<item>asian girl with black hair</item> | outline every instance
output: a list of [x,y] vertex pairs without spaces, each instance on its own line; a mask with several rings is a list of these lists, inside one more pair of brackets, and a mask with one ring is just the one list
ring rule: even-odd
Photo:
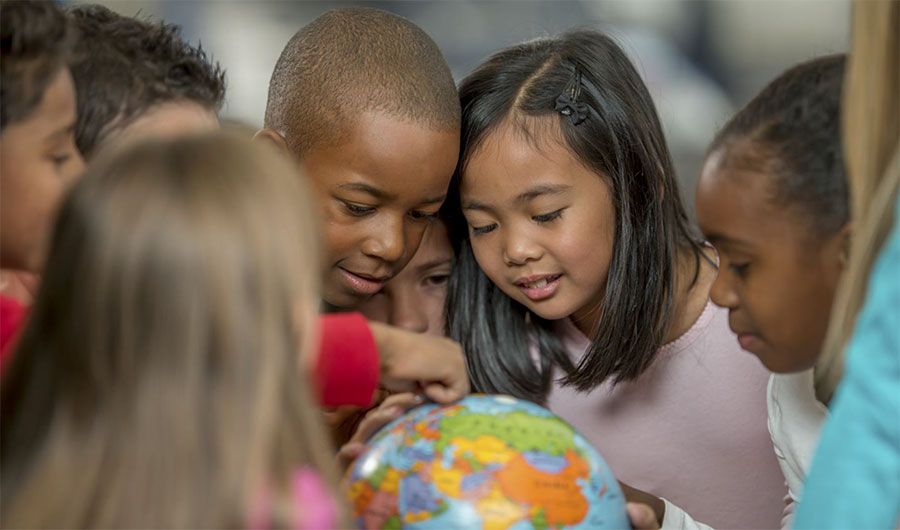
[[447,208],[458,263],[451,276],[448,301],[448,326],[452,337],[463,344],[475,391],[503,393],[543,403],[572,424],[598,448],[621,481],[663,499],[655,502],[656,517],[666,526],[668,500],[712,527],[778,527],[785,490],[766,426],[766,368],[744,352],[728,326],[728,311],[710,303],[710,288],[716,277],[716,257],[689,221],[680,197],[675,173],[651,97],[637,72],[617,43],[594,31],[580,31],[522,43],[494,54],[460,83],[463,116],[461,158]]

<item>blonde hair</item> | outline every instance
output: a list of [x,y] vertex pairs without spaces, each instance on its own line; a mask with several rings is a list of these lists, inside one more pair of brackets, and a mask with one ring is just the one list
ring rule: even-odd
[[816,392],[820,400],[828,403],[843,373],[843,352],[853,331],[857,315],[866,296],[870,269],[891,228],[900,178],[900,55],[900,3],[895,0],[856,0],[853,8],[852,47],[844,83],[843,112],[843,139],[850,183],[851,209],[854,232],[848,263],[836,295],[823,351],[815,370]]
[[336,486],[331,454],[301,361],[315,342],[314,320],[319,265],[314,211],[294,166],[262,146],[222,134],[135,146],[96,161],[63,204],[56,227],[41,292],[2,387],[2,527],[126,528],[245,527],[250,508],[267,492],[276,525],[289,525],[294,516],[289,491],[290,475],[304,465],[318,470],[329,486]]

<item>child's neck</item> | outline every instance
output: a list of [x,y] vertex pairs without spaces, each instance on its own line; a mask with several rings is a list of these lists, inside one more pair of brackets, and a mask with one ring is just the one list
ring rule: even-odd
[[[714,265],[701,255],[697,263],[694,253],[688,249],[679,253],[677,264],[675,290],[675,297],[673,303],[673,311],[664,341],[664,343],[672,342],[688,331],[700,317],[708,302],[710,289],[716,277],[717,271]],[[712,250],[704,246],[703,251],[707,257],[712,257]]]

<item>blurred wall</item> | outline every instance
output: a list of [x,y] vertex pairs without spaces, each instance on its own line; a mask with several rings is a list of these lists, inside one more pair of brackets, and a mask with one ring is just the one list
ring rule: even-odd
[[323,12],[336,7],[359,5],[381,8],[409,18],[430,34],[441,48],[457,81],[495,50],[520,41],[577,27],[596,28],[613,36],[631,56],[654,97],[688,202],[692,206],[693,188],[705,148],[716,131],[733,112],[788,66],[821,54],[845,52],[849,41],[849,0],[745,0],[481,1],[470,0],[341,2],[301,1],[200,1],[144,0],[99,2],[123,14],[156,17],[181,25],[186,39],[200,44],[227,69],[228,93],[222,117],[261,127],[269,78],[282,47],[299,28]]

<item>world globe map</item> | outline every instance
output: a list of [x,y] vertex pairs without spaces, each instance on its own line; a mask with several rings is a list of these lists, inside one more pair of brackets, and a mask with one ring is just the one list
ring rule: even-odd
[[454,404],[442,406],[431,404],[416,408],[379,431],[347,472],[348,489],[354,523],[360,528],[465,529],[583,529],[631,528],[625,513],[623,496],[617,482],[600,456],[570,425],[539,405],[505,396],[471,395]]

